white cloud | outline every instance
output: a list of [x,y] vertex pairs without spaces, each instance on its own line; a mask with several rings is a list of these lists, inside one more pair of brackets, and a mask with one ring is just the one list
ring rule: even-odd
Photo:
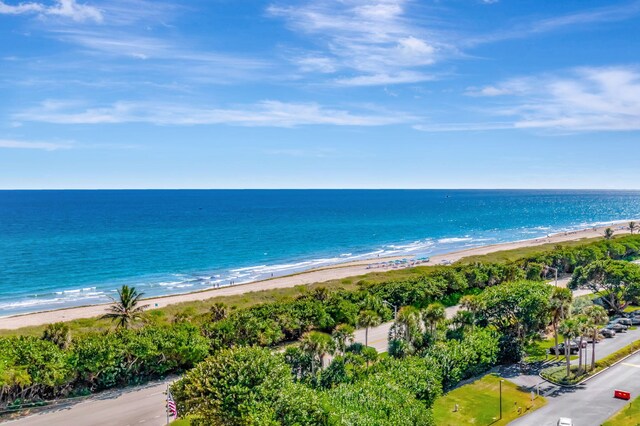
[[145,123],[160,125],[200,125],[223,124],[243,126],[286,127],[307,125],[364,126],[377,126],[404,123],[416,120],[413,116],[385,111],[381,112],[353,112],[342,109],[328,108],[315,103],[290,103],[275,101],[266,101],[235,108],[211,108],[147,102],[119,102],[102,107],[83,108],[80,104],[52,101],[46,101],[36,108],[13,115],[15,120],[20,121],[43,122],[61,124],[92,124]]
[[434,126],[426,125],[415,126],[420,130],[435,131],[456,131],[502,129],[539,129],[557,132],[630,131],[640,131],[640,69],[633,67],[587,67],[574,69],[564,73],[541,75],[510,80],[480,89],[475,89],[470,93],[479,98],[484,96],[491,99],[492,105],[482,110],[492,118],[501,117],[502,121],[495,123],[442,123]]
[[[425,66],[432,65],[445,47],[442,43],[436,41],[433,32],[429,33],[421,26],[413,23],[406,9],[410,2],[406,0],[380,0],[374,3],[363,0],[323,0],[296,6],[270,6],[267,11],[273,16],[283,18],[293,30],[306,36],[323,49],[321,54],[316,53],[291,59],[305,72],[340,73],[333,81],[339,84],[358,85],[396,84],[429,80],[433,77],[422,70]],[[309,67],[308,56],[322,58],[321,66]]]
[[78,22],[90,21],[103,22],[103,17],[102,13],[98,8],[84,4],[77,3],[76,0],[55,0],[53,4],[49,5],[42,3],[31,2],[27,3],[20,3],[16,5],[10,5],[0,0],[0,14],[9,14],[13,15],[26,14],[36,14],[40,16],[57,16],[71,19]]
[[0,139],[0,149],[31,149],[38,150],[53,151],[63,149],[67,149],[71,148],[71,144],[65,143],[50,142],[30,141],[25,141],[9,139]]
[[635,1],[590,9],[544,19],[526,19],[521,23],[507,29],[501,29],[493,33],[469,37],[465,40],[462,40],[460,44],[466,46],[475,46],[481,44],[498,42],[504,40],[525,38],[538,34],[570,29],[575,29],[603,22],[613,22],[622,21],[637,16],[640,12],[640,1],[636,0]]

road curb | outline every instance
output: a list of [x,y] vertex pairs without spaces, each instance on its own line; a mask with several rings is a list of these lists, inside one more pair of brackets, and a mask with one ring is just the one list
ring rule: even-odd
[[575,384],[570,384],[570,385],[558,383],[548,379],[542,376],[541,372],[537,374],[542,379],[554,385],[559,386],[565,388],[574,388],[583,384],[603,373],[609,369],[615,366],[629,358],[639,353],[640,353],[640,349],[635,351],[617,361],[594,374],[587,377],[579,382]]

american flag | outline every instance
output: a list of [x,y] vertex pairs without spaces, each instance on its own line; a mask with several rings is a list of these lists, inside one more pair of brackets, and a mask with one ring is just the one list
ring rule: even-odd
[[167,412],[169,415],[177,417],[178,413],[177,414],[177,409],[175,401],[172,396],[171,392],[167,389],[167,397],[166,401],[167,407]]

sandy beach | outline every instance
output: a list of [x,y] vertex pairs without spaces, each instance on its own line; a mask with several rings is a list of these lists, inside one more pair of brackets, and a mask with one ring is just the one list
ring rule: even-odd
[[[191,301],[204,300],[212,297],[236,295],[249,292],[291,287],[362,275],[376,271],[384,271],[384,268],[370,269],[366,267],[372,263],[397,259],[398,257],[390,258],[365,260],[316,269],[297,274],[244,284],[231,286],[191,293],[152,298],[144,300],[153,308],[159,308],[178,303]],[[605,228],[612,227],[616,234],[629,233],[628,229],[624,229],[626,222],[605,226],[555,234],[548,237],[476,247],[444,254],[431,256],[430,261],[425,266],[442,264],[444,262],[455,262],[465,257],[486,254],[494,252],[544,244],[598,237],[602,236]],[[105,313],[108,304],[62,309],[0,318],[0,329],[15,329],[23,327],[99,316]]]

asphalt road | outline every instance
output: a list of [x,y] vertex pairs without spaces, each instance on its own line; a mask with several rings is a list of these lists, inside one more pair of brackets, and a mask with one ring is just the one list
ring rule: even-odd
[[596,426],[600,425],[613,414],[625,406],[629,402],[613,398],[614,389],[619,389],[631,392],[632,398],[640,395],[640,354],[636,354],[623,362],[603,372],[586,383],[575,388],[556,388],[546,395],[548,402],[544,407],[510,423],[514,426],[556,426],[559,417],[568,417],[572,419],[575,426]]
[[17,426],[131,426],[135,425],[156,426],[166,425],[166,417],[164,406],[165,397],[163,393],[170,381],[151,384],[122,391],[110,391],[104,392],[79,402],[73,403],[14,421],[7,422],[6,425]]

